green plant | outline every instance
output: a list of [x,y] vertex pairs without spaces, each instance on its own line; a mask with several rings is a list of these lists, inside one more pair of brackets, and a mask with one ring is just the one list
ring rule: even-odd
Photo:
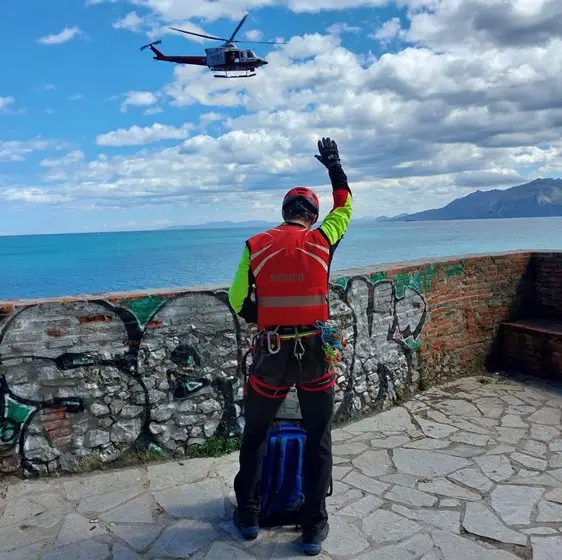
[[187,449],[186,458],[203,457],[216,457],[236,451],[240,449],[241,441],[242,440],[241,436],[230,437],[222,436],[212,436],[206,440],[203,444],[196,444],[191,446]]

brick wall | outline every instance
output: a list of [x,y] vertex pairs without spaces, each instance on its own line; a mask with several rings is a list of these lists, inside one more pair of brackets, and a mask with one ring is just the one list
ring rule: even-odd
[[[243,429],[242,400],[242,377],[251,329],[230,310],[225,289],[113,294],[34,301],[0,301],[0,470],[21,472],[25,475],[75,472],[132,459],[139,453],[181,457],[192,447],[216,436],[238,436]],[[499,359],[496,336],[501,321],[520,317],[533,301],[532,261],[549,270],[549,256],[533,261],[531,253],[511,253],[371,268],[334,276],[330,297],[332,319],[340,325],[349,343],[337,368],[336,418],[338,422],[391,406],[424,386],[482,371]]]
[[536,301],[536,308],[534,313],[541,316],[556,318],[562,318],[562,252],[552,252],[548,253],[539,253],[533,256],[533,267],[535,271]]
[[562,371],[562,322],[554,323],[534,321],[523,321],[515,323],[509,323],[503,329],[502,338],[504,358],[510,370],[520,371],[540,377],[551,378],[560,378]]

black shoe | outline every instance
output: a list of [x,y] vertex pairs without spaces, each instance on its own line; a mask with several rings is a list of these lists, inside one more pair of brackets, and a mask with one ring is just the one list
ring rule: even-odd
[[321,530],[313,529],[303,529],[303,549],[305,554],[311,556],[320,554],[322,547],[322,542],[327,538],[329,531],[329,525],[327,522]]
[[259,531],[259,523],[257,517],[249,516],[243,516],[240,512],[238,508],[235,508],[233,515],[233,521],[235,525],[239,530],[242,536],[246,540],[253,540],[257,538]]

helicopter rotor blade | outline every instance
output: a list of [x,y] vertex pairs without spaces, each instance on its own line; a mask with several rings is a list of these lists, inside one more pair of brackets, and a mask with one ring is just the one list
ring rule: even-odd
[[246,14],[242,19],[236,28],[232,35],[228,41],[229,42],[233,42],[234,38],[244,23],[248,16],[248,14]]
[[161,44],[162,42],[161,40],[157,40],[141,47],[140,49],[141,51],[146,49],[147,48],[152,47],[150,46]]
[[289,44],[286,42],[278,42],[258,41],[251,41],[244,40],[240,41],[236,41],[236,43],[245,43],[264,44],[279,44],[277,45]]
[[223,41],[227,42],[227,39],[212,36],[188,31],[172,27],[169,28],[171,29],[185,34],[197,36],[210,39]]

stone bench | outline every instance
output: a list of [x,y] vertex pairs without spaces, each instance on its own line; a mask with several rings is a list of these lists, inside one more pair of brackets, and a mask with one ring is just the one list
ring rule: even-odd
[[502,323],[502,338],[504,358],[509,369],[514,369],[543,377],[549,377],[562,378],[562,320],[539,318],[535,318]]

